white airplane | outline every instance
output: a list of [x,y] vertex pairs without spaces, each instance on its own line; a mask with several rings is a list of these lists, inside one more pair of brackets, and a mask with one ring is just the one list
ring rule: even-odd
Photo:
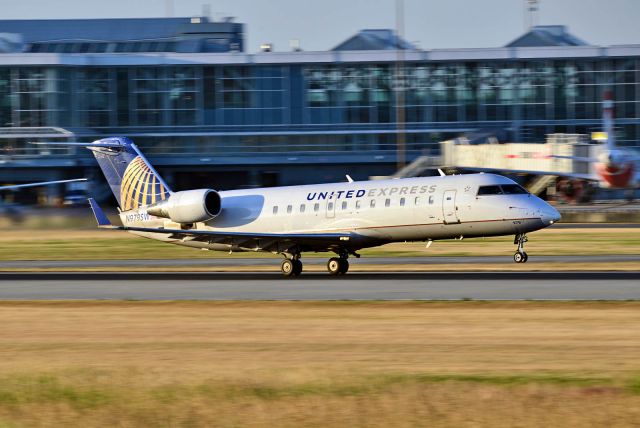
[[632,150],[618,147],[615,143],[614,120],[614,106],[612,92],[607,90],[604,95],[603,108],[603,121],[605,132],[606,144],[605,148],[594,161],[600,187],[615,189],[627,189],[632,190],[640,187],[640,154]]
[[327,269],[331,275],[345,274],[349,269],[348,256],[359,257],[358,250],[392,242],[407,241],[430,241],[453,238],[514,235],[517,246],[514,262],[526,262],[528,257],[524,250],[527,233],[550,226],[560,219],[558,211],[511,180],[498,175],[481,174],[325,184],[226,191],[216,191],[209,188],[172,192],[135,144],[123,136],[99,140],[85,146],[93,152],[119,204],[119,213],[123,226],[113,226],[95,200],[89,200],[99,227],[128,231],[137,235],[179,245],[208,250],[268,252],[285,256],[281,268],[283,276],[298,276],[302,271],[302,252],[333,252],[338,255],[328,260]]

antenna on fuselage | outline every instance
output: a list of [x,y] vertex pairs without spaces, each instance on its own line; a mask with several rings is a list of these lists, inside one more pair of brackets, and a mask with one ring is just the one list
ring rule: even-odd
[[353,178],[348,174],[346,174],[346,178],[349,183],[350,183],[354,182]]
[[446,175],[442,169],[438,168],[437,171],[438,171],[440,176],[444,176]]

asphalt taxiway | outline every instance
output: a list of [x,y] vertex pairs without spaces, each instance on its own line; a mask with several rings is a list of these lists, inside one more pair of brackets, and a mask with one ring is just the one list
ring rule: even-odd
[[640,300],[640,271],[630,272],[432,272],[416,273],[396,272],[374,273],[352,273],[339,277],[330,277],[325,273],[307,273],[297,278],[284,279],[277,273],[134,273],[130,272],[88,273],[0,273],[0,300],[384,300],[459,300],[463,299],[484,300]]

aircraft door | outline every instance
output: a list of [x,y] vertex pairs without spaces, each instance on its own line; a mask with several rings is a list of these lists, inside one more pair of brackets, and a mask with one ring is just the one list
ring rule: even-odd
[[446,190],[443,195],[443,201],[442,205],[443,215],[443,220],[445,224],[451,224],[460,223],[457,213],[455,201],[456,199],[456,190]]

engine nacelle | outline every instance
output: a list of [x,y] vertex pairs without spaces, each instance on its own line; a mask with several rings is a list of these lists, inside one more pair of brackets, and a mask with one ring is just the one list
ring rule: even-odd
[[147,213],[159,217],[167,218],[177,223],[192,223],[208,221],[220,214],[221,208],[221,197],[216,191],[209,189],[198,189],[178,192],[171,194],[169,198],[153,205],[147,208]]

